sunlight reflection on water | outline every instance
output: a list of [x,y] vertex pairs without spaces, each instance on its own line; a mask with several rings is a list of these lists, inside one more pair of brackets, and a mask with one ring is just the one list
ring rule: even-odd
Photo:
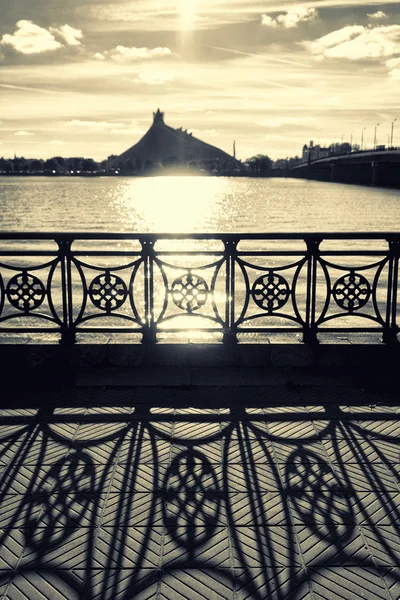
[[260,179],[189,176],[178,177],[114,178],[110,177],[88,178],[1,177],[0,182],[1,231],[120,231],[136,233],[143,232],[227,232],[356,231],[387,231],[400,230],[400,191],[293,179]]
[[189,232],[201,230],[207,222],[208,230],[215,230],[219,219],[220,205],[229,190],[229,180],[225,178],[214,179],[203,177],[196,177],[195,182],[191,176],[183,177],[171,177],[144,178],[136,180],[133,185],[129,183],[118,187],[118,196],[114,201],[114,207],[120,215],[125,215],[124,230],[130,230],[156,232]]

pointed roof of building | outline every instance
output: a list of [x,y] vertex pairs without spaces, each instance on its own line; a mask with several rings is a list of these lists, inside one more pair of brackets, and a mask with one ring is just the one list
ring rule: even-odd
[[156,112],[153,112],[153,122],[148,130],[138,142],[117,157],[112,159],[108,165],[110,167],[115,167],[130,161],[134,163],[139,159],[143,166],[146,162],[157,163],[161,163],[170,159],[176,159],[180,161],[212,159],[217,159],[223,164],[233,160],[235,166],[240,164],[235,159],[235,158],[222,150],[199,139],[181,128],[175,129],[165,124],[164,118],[165,114],[158,108]]

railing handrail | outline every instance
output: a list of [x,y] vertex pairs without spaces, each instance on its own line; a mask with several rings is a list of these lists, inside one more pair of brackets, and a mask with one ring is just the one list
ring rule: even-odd
[[130,239],[135,240],[139,239],[148,240],[160,239],[175,240],[187,239],[222,240],[230,239],[245,240],[302,240],[307,239],[336,240],[352,240],[377,239],[386,240],[390,239],[394,241],[400,240],[400,231],[380,232],[327,232],[323,231],[311,232],[263,232],[257,233],[235,232],[231,233],[225,232],[202,232],[184,233],[180,232],[172,233],[134,232],[23,232],[0,231],[0,240],[20,239],[31,240],[47,240],[52,239],[69,240],[115,240]]

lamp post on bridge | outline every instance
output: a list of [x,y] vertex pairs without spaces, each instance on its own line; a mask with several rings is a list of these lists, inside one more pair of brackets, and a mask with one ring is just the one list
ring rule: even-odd
[[367,128],[365,127],[364,127],[361,132],[361,151],[363,150],[363,146],[364,130]]
[[377,123],[375,127],[374,136],[374,141],[373,148],[375,151],[376,147],[376,138],[377,128],[380,124],[381,123]]
[[394,124],[397,120],[397,118],[396,118],[392,121],[391,130],[390,147],[393,148],[393,136],[394,128]]

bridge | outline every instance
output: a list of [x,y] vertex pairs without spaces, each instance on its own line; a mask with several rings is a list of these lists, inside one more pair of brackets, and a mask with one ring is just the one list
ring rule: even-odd
[[394,150],[386,150],[364,151],[343,155],[331,156],[295,166],[287,170],[285,176],[322,181],[379,186],[400,187],[400,150]]

